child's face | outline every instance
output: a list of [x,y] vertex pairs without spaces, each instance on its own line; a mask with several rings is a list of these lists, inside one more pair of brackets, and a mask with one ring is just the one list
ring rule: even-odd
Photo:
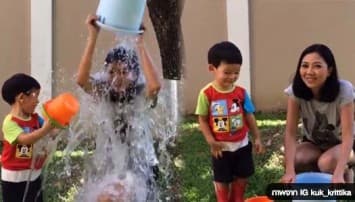
[[20,106],[24,114],[28,115],[34,113],[36,107],[39,102],[38,98],[40,91],[39,89],[33,89],[19,95],[19,100]]
[[119,62],[114,62],[109,65],[109,82],[111,83],[111,87],[115,90],[118,91],[122,91],[126,90],[128,86],[134,82],[136,80],[137,76],[135,76],[133,72],[129,70],[127,64]]
[[215,81],[221,88],[226,90],[230,89],[239,77],[239,74],[241,65],[239,64],[229,64],[222,62],[221,63],[218,68],[214,67],[216,66],[210,65],[210,71],[212,71],[214,75]]
[[317,94],[325,82],[328,77],[331,73],[331,68],[329,68],[327,64],[321,56],[317,53],[311,53],[306,55],[305,55],[299,68],[299,72],[302,79],[306,86],[310,88],[314,94]]

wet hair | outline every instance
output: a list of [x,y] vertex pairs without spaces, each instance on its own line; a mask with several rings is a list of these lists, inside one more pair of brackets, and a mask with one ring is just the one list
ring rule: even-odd
[[2,98],[10,105],[11,105],[15,103],[15,98],[21,93],[23,93],[27,95],[31,92],[28,92],[33,89],[39,90],[41,87],[37,80],[30,76],[22,73],[17,73],[9,78],[3,83],[2,88]]
[[139,66],[139,62],[138,57],[136,53],[137,52],[132,49],[128,49],[121,46],[114,48],[106,55],[105,61],[105,65],[106,67],[110,64],[114,63],[115,62],[119,62],[123,63],[127,65],[129,71],[131,71],[137,75],[138,76],[140,72]]
[[295,96],[307,100],[311,100],[314,96],[310,88],[308,88],[302,79],[300,73],[300,69],[302,62],[303,58],[307,55],[313,53],[317,53],[327,63],[328,69],[331,68],[331,71],[324,84],[320,90],[320,96],[319,101],[326,102],[333,102],[339,94],[340,88],[340,84],[339,82],[337,68],[334,56],[331,50],[326,45],[320,44],[313,44],[309,46],[302,52],[298,61],[297,67],[293,81],[293,86],[292,84],[293,91]]
[[242,65],[242,56],[240,51],[238,47],[232,43],[228,41],[224,41],[214,45],[209,49],[208,54],[208,63],[212,65],[217,68],[218,68],[221,63],[223,62],[227,64],[238,64]]
[[121,46],[118,46],[118,47],[111,50],[107,55],[105,59],[105,67],[108,67],[110,63],[111,64],[117,62],[119,62],[127,65],[128,71],[129,71],[136,75],[136,80],[134,80],[132,84],[130,84],[124,93],[120,92],[116,92],[115,90],[111,89],[110,89],[109,93],[109,97],[110,101],[114,102],[118,102],[122,103],[129,102],[135,97],[137,93],[137,89],[139,89],[139,86],[137,86],[137,82],[139,78],[140,71],[139,64],[139,60],[137,54],[135,50],[126,48]]

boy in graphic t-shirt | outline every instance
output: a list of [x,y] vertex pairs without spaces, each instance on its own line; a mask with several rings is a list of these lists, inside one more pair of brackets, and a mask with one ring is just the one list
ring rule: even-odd
[[212,162],[215,190],[218,202],[240,202],[244,201],[244,194],[247,183],[247,178],[254,173],[254,166],[252,156],[252,145],[249,141],[248,134],[249,129],[254,136],[254,145],[257,153],[261,153],[262,147],[260,136],[253,113],[255,109],[245,89],[234,84],[238,78],[242,61],[242,57],[239,49],[232,43],[227,41],[216,44],[209,49],[208,56],[209,70],[214,74],[214,81],[206,85],[200,92],[198,99],[196,111],[202,132],[207,142],[210,146],[212,154]]
[[[12,76],[3,83],[2,90],[2,97],[11,107],[11,111],[4,119],[2,127],[2,131],[4,136],[3,143],[3,149],[1,159],[1,175],[2,197],[4,202],[43,202],[41,187],[41,172],[46,156],[34,156],[34,143],[45,136],[52,131],[53,127],[49,121],[45,121],[34,111],[38,103],[38,96],[40,92],[40,85],[33,77],[19,73]],[[27,183],[29,183],[27,194],[25,194]]]

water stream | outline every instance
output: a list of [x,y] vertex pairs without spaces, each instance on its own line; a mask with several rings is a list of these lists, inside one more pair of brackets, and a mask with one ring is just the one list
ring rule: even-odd
[[[112,103],[111,101],[93,96],[78,88],[76,94],[80,101],[80,112],[67,131],[69,134],[61,136],[66,143],[63,153],[64,166],[62,172],[56,174],[59,180],[69,178],[78,167],[72,159],[72,153],[81,151],[84,165],[80,166],[81,172],[75,171],[76,175],[80,175],[80,184],[77,185],[75,201],[83,202],[92,201],[130,201],[134,202],[149,201],[168,201],[173,199],[167,192],[170,186],[169,181],[172,177],[171,166],[172,159],[168,148],[173,145],[177,132],[178,117],[177,86],[176,81],[164,81],[162,89],[159,94],[156,108],[151,108],[152,101],[146,99],[143,93],[135,98],[131,104]],[[120,36],[121,41],[116,46],[124,46],[129,49],[134,47],[134,38]],[[106,68],[102,67],[96,75],[105,75]],[[139,78],[139,82],[144,82],[144,78]]]

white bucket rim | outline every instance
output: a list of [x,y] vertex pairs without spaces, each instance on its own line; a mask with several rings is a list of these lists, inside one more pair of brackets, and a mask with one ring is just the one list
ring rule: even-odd
[[138,34],[143,33],[143,30],[131,30],[119,28],[107,25],[108,24],[104,24],[99,21],[96,21],[96,24],[101,27],[107,30],[114,32],[123,32],[131,34]]

